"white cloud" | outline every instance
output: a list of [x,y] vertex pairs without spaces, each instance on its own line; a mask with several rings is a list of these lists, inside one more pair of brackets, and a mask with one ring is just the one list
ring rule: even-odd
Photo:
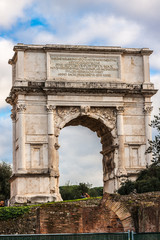
[[13,43],[12,41],[1,38],[0,39],[0,107],[4,107],[9,105],[4,101],[9,94],[11,87],[12,78],[11,73],[11,67],[12,66],[8,65],[8,61],[13,55]]
[[157,20],[157,18],[160,18],[159,11],[160,5],[160,1],[158,0],[151,0],[153,1],[147,0],[140,0],[142,1],[136,0],[129,0],[131,1],[125,0],[120,0],[122,1],[116,0],[108,0],[106,1],[107,5],[109,2],[111,5],[112,10],[119,15],[124,15],[130,18],[132,18],[138,21],[146,21],[150,19],[152,21]]
[[159,74],[152,75],[151,78],[151,82],[155,84],[154,85],[155,89],[158,89],[159,90],[152,98],[153,106],[152,117],[152,119],[154,115],[158,115],[159,110],[160,106],[160,72]]
[[102,186],[102,179],[103,175],[102,168],[102,155],[98,152],[100,152],[102,147],[100,143],[100,139],[98,138],[96,134],[87,128],[81,127],[65,127],[61,132],[59,140],[61,146],[59,151],[60,159],[60,184],[63,185],[69,181],[73,184],[77,184],[80,182],[87,182],[92,184],[95,186]]
[[153,59],[154,65],[152,64],[153,67],[160,69],[159,63],[155,60],[157,58],[156,54],[159,50],[159,44],[160,32],[158,31],[159,27],[160,16],[159,12],[160,6],[160,0],[149,1],[151,0],[130,0],[132,1],[124,0],[102,0],[98,1],[94,0],[83,0],[79,1],[69,0],[68,1],[62,0],[45,0],[47,1],[37,0],[35,3],[35,12],[46,19],[51,28],[47,31],[47,29],[39,32],[33,39],[36,43],[56,43],[79,44],[115,45],[126,47],[149,47],[154,50]]
[[160,49],[159,52],[157,52],[153,53],[150,57],[150,64],[151,68],[154,67],[152,68],[160,70]]
[[140,31],[140,26],[137,25],[133,22],[128,22],[123,18],[117,18],[113,16],[108,16],[94,15],[90,15],[85,17],[77,24],[74,27],[72,35],[68,39],[73,42],[79,41],[83,43],[92,42],[98,39],[100,43],[101,41],[105,43],[105,44],[116,45],[126,45],[130,44],[135,41]]
[[129,22],[122,18],[117,18],[113,16],[108,17],[104,16],[96,15],[89,15],[77,21],[71,26],[64,26],[65,31],[60,31],[56,34],[51,33],[38,28],[39,29],[29,29],[26,31],[21,32],[21,36],[25,39],[31,41],[30,39],[33,35],[32,42],[41,44],[46,43],[50,43],[73,44],[90,44],[93,42],[99,42],[98,45],[130,45],[135,42],[135,38],[136,40],[140,34],[140,26],[133,22]]
[[11,121],[10,117],[0,117],[0,131],[1,135],[0,140],[0,161],[11,162],[12,160],[12,134],[11,125]]
[[10,27],[16,22],[18,18],[23,18],[24,16],[24,12],[23,12],[26,7],[34,1],[32,0],[13,0],[1,0],[0,3],[0,26],[5,28],[9,28]]

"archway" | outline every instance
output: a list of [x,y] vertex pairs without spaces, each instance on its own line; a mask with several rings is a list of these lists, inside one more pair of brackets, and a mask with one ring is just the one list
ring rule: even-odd
[[[114,160],[116,144],[115,143],[115,135],[113,138],[113,130],[115,128],[115,124],[109,124],[109,120],[105,122],[102,118],[98,117],[92,113],[92,115],[90,111],[90,114],[86,113],[82,113],[79,108],[79,113],[75,112],[70,109],[72,107],[68,107],[68,109],[63,107],[59,107],[59,111],[57,107],[56,115],[60,115],[58,111],[62,112],[62,108],[64,108],[63,111],[64,112],[68,111],[74,113],[69,115],[67,113],[67,118],[64,117],[60,124],[60,121],[59,123],[59,127],[60,125],[61,129],[66,127],[69,126],[78,126],[80,125],[88,128],[92,131],[97,133],[97,136],[101,139],[102,149],[101,153],[102,155],[103,175],[104,189],[104,193],[108,187],[108,181],[114,181],[112,182],[114,183],[110,184],[111,188],[115,187],[115,176],[115,158]],[[112,118],[114,114],[114,109],[105,109],[106,114],[110,114],[110,118]],[[58,138],[57,141],[58,143]]]
[[63,186],[67,184],[73,185],[81,183],[88,183],[92,185],[92,187],[98,187],[103,186],[102,160],[102,156],[100,152],[101,152],[102,148],[100,141],[96,133],[85,127],[81,126],[67,126],[60,131],[59,140],[60,147],[59,150],[59,161],[60,181],[60,186]]

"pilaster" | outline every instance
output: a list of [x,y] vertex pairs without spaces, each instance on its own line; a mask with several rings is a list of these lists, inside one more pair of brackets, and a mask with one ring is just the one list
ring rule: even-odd
[[17,55],[18,59],[18,61],[16,63],[16,74],[17,72],[16,76],[17,80],[21,80],[24,79],[24,51],[22,50],[23,51],[18,51]]
[[[145,142],[146,146],[146,151],[150,145],[149,144],[149,140],[153,139],[152,138],[152,134],[151,127],[149,126],[151,123],[151,114],[153,107],[149,106],[144,106],[144,110],[145,122],[145,128],[146,144]],[[149,153],[147,154],[146,155],[146,165],[149,165],[151,162],[152,155],[153,154]]]
[[17,161],[18,172],[24,172],[25,170],[25,114],[26,106],[23,104],[18,104],[16,109],[18,116],[18,133],[19,131],[18,135],[19,149],[19,153],[18,157],[19,156],[17,160],[18,162]]
[[56,138],[55,134],[54,123],[54,118],[56,107],[57,106],[51,105],[47,105],[46,107],[48,114],[48,156],[49,164],[49,168],[52,173],[52,176],[55,172],[55,175],[58,171],[57,166],[57,159],[58,159],[57,155],[57,151],[58,151]]
[[117,131],[119,143],[119,154],[118,171],[118,175],[120,176],[126,174],[125,168],[125,164],[124,149],[124,126],[123,119],[124,107],[122,106],[118,106],[117,109]]
[[144,83],[150,83],[150,77],[149,62],[149,56],[147,55],[143,55],[143,69],[144,79]]
[[12,146],[13,162],[13,174],[15,174],[16,170],[16,112],[14,108],[11,110],[12,114],[10,116],[12,120]]

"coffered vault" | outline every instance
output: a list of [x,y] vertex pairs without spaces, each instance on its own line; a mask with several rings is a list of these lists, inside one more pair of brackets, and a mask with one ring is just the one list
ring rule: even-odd
[[11,116],[13,124],[13,175],[11,179],[11,204],[15,203],[56,201],[61,199],[59,191],[59,172],[58,137],[61,129],[67,126],[72,126],[81,125],[87,127],[96,133],[101,139],[102,149],[104,192],[115,192],[125,178],[135,179],[139,170],[144,169],[151,160],[151,155],[145,155],[145,151],[148,146],[148,141],[151,137],[151,132],[148,126],[150,122],[150,116],[152,108],[150,99],[156,92],[152,83],[150,83],[149,62],[149,55],[153,52],[147,48],[137,49],[130,49],[118,47],[68,46],[70,45],[29,45],[19,44],[14,47],[15,54],[9,62],[12,66],[12,88],[9,96],[6,100],[12,107],[12,112]]

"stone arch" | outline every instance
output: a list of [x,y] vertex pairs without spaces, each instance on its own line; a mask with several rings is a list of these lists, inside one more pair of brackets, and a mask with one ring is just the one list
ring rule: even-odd
[[122,226],[123,226],[124,232],[127,232],[128,230],[133,231],[131,230],[135,231],[135,228],[133,219],[131,214],[124,204],[125,203],[123,203],[112,198],[112,196],[108,194],[105,194],[103,197],[101,205],[107,208],[113,212],[114,212],[121,222]]
[[[11,116],[13,125],[13,175],[11,181],[11,202],[43,202],[56,200],[60,200],[58,185],[59,172],[58,171],[58,136],[61,128],[68,124],[76,124],[74,118],[84,124],[85,120],[89,119],[96,119],[102,128],[98,129],[95,126],[98,136],[100,133],[103,148],[102,150],[104,165],[107,170],[104,175],[104,192],[112,193],[119,188],[122,181],[127,178],[134,180],[137,176],[138,171],[145,168],[151,161],[151,157],[149,154],[145,156],[145,152],[148,147],[148,139],[151,139],[151,133],[148,127],[152,107],[150,98],[157,92],[149,79],[149,55],[153,52],[147,48],[137,49],[130,49],[118,47],[113,47],[50,45],[31,45],[19,44],[14,47],[15,55],[8,61],[12,65],[13,77],[12,86],[9,97],[5,100],[12,105],[12,112]],[[108,135],[112,136],[111,140],[112,144],[108,143],[109,140]],[[92,121],[97,124],[96,120]],[[94,123],[92,128],[94,131]]]
[[[116,113],[114,108],[110,108],[84,107],[57,107],[55,112],[56,126],[57,138],[56,142],[58,142],[58,137],[61,129],[68,126],[76,126],[80,125],[88,128],[92,131],[97,133],[97,135],[101,140],[102,148],[101,155],[102,153],[103,176],[104,188],[104,192],[106,192],[108,187],[108,181],[113,179],[113,184],[115,185],[115,171],[117,163],[116,154],[117,148],[116,123]],[[111,186],[114,187],[115,189],[115,186]]]

